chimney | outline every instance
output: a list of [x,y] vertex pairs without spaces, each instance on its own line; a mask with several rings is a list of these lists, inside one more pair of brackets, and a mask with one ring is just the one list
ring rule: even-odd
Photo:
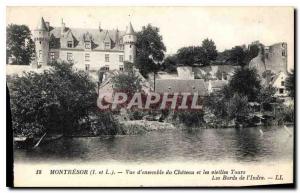
[[118,45],[119,43],[119,31],[117,27],[115,35],[115,44]]
[[62,18],[61,21],[61,33],[62,35],[65,31],[65,24]]
[[101,27],[101,22],[99,22],[99,31],[102,32],[103,30]]

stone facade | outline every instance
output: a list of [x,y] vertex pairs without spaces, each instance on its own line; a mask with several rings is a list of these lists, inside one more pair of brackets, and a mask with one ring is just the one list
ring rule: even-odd
[[124,70],[124,62],[134,62],[136,57],[136,48],[135,44],[137,39],[131,23],[130,23],[125,31],[119,31],[118,29],[112,30],[103,30],[100,25],[98,29],[91,29],[71,28],[66,26],[62,19],[61,27],[52,27],[49,22],[45,22],[43,18],[41,18],[37,27],[34,31],[34,38],[36,49],[36,58],[34,64],[37,68],[46,66],[51,62],[57,60],[74,63],[74,67],[78,69],[90,71],[98,71],[99,69],[108,70]]
[[250,46],[254,44],[259,46],[259,51],[258,55],[249,62],[249,67],[252,68],[256,68],[259,74],[262,75],[262,73],[266,71],[270,71],[275,74],[277,74],[281,72],[287,73],[287,43],[283,42],[277,43],[270,46],[264,46],[257,41],[249,45]]
[[266,70],[270,70],[277,74],[277,73],[282,72],[287,73],[287,43],[283,42],[279,43],[277,43],[270,46],[266,46],[264,49],[265,60]]
[[251,44],[251,45],[255,44],[259,46],[259,51],[258,56],[252,59],[249,64],[249,68],[255,68],[260,76],[264,78],[262,81],[263,85],[267,86],[270,85],[276,89],[275,95],[278,97],[287,97],[288,94],[286,90],[285,84],[285,80],[287,76],[288,72],[287,63],[287,43],[283,42],[277,43],[270,46],[264,46],[257,41]]

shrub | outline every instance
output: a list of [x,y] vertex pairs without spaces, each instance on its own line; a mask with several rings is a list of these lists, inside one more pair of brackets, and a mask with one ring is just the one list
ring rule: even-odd
[[[98,117],[98,121],[107,127],[115,127],[112,124],[116,122],[112,119],[106,118],[107,116],[101,113],[96,113],[97,109],[96,102],[97,96],[95,84],[90,80],[88,75],[82,71],[74,71],[72,68],[72,64],[66,63],[58,63],[56,62],[52,64],[52,68],[41,73],[31,72],[26,73],[22,76],[18,76],[11,78],[9,88],[10,86],[12,119],[14,123],[13,126],[14,133],[28,135],[40,135],[42,131],[50,133],[52,132],[61,133],[69,135],[81,129],[80,126],[80,121],[84,119],[89,120],[89,116],[93,113]],[[107,133],[117,133],[113,131]]]
[[173,120],[179,123],[181,123],[188,127],[194,127],[201,126],[204,122],[204,112],[202,111],[177,111],[179,112],[174,112],[173,116]]

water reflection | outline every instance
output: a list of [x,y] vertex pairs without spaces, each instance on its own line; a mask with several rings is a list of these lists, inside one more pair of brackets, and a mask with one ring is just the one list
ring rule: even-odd
[[265,154],[266,155],[270,153],[265,151],[265,148],[263,143],[261,143],[262,136],[257,128],[252,128],[254,129],[237,129],[237,132],[234,133],[236,138],[235,142],[236,150],[238,150],[234,153],[237,155],[237,159],[240,159],[246,161],[254,161],[256,158],[261,156],[261,154]]
[[[140,135],[109,137],[68,138],[64,138],[41,146],[33,150],[27,150],[15,149],[15,159],[18,161],[38,161],[42,162],[59,160],[60,161],[101,161],[124,162],[185,161],[218,161],[229,160],[233,162],[264,161],[273,160],[292,159],[293,149],[293,138],[286,133],[283,128],[277,127],[260,127],[262,128],[226,129],[209,129],[189,131],[178,130],[155,131]],[[262,130],[263,134],[259,131]]]

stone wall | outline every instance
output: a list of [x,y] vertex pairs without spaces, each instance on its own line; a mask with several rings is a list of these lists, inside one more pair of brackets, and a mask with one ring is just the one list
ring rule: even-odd
[[[60,50],[59,56],[59,60],[60,59],[64,61],[67,61],[67,57],[68,53],[72,53],[73,60],[74,66],[75,67],[79,69],[85,70],[87,64],[89,65],[89,69],[90,71],[94,70],[98,70],[102,67],[109,67],[109,70],[119,70],[122,65],[123,67],[123,62],[120,61],[120,55],[124,57],[124,53],[122,52],[112,52],[92,51],[72,50]],[[108,54],[109,56],[109,62],[105,62],[105,55]],[[85,54],[89,54],[89,61],[86,61]]]
[[278,43],[268,47],[265,47],[265,59],[266,69],[269,70],[270,70],[277,74],[278,73],[281,71],[286,73],[287,71],[287,44],[285,43]]

